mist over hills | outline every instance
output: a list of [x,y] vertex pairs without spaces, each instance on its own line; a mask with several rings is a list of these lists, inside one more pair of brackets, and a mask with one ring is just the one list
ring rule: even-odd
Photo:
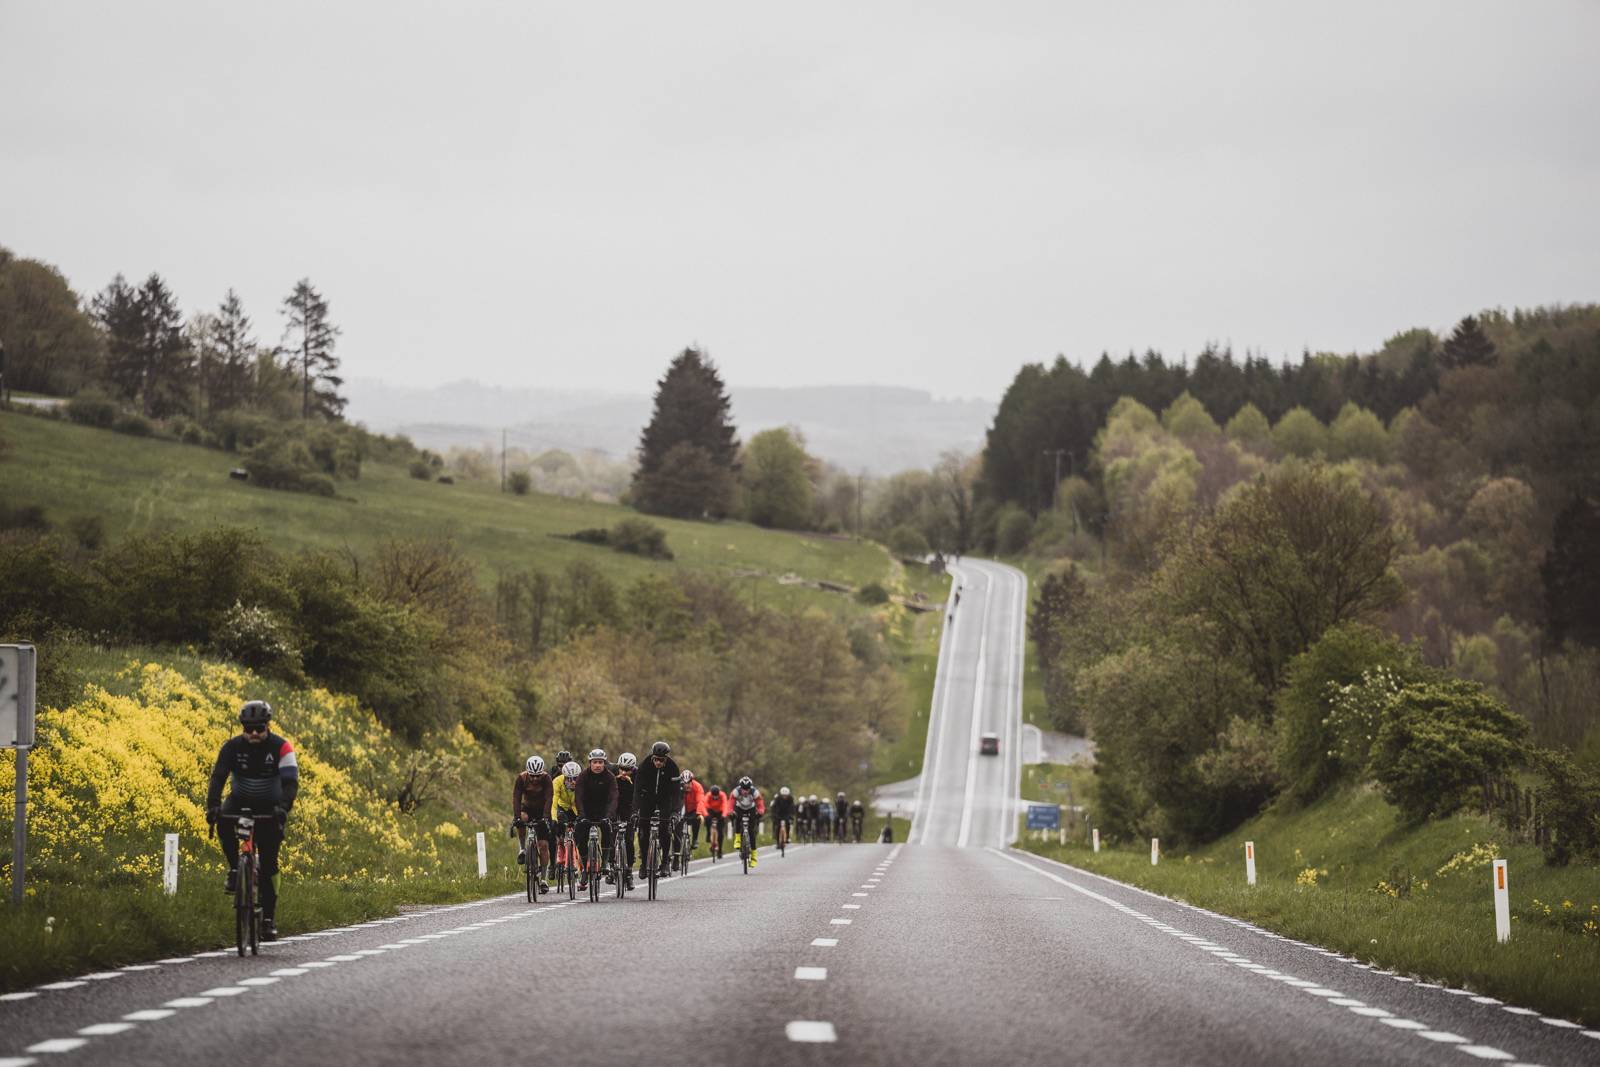
[[[396,386],[372,379],[353,379],[346,384],[349,401],[347,416],[379,432],[404,433],[419,445],[442,452],[452,447],[499,446],[503,429],[511,446],[535,451],[556,447],[570,451],[595,450],[620,459],[630,458],[652,409],[651,396],[641,393],[496,387],[463,380],[431,388]],[[849,470],[879,474],[932,465],[945,450],[977,451],[997,406],[985,399],[942,399],[923,389],[887,386],[735,387],[729,388],[734,420],[742,439],[773,426],[793,425],[800,429],[812,454]]]

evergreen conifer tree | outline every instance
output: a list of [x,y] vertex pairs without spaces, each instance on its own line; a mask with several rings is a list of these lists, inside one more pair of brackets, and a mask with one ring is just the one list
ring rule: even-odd
[[1492,366],[1495,360],[1495,348],[1474,316],[1467,316],[1457,325],[1450,338],[1443,344],[1439,362],[1446,368],[1453,369],[1471,366]]
[[251,335],[251,320],[244,313],[240,299],[230,287],[215,316],[210,319],[207,339],[216,357],[216,365],[210,369],[208,387],[211,411],[224,411],[244,405],[251,399],[258,349],[257,343]]
[[633,478],[632,495],[635,506],[648,513],[690,518],[726,516],[732,510],[739,443],[731,421],[730,402],[715,364],[698,349],[687,348],[675,358],[658,384],[652,418],[641,434],[638,466]]
[[308,279],[301,279],[283,302],[282,311],[288,320],[285,332],[291,358],[299,364],[302,399],[302,418],[308,420],[314,413],[332,420],[340,418],[346,401],[337,391],[344,381],[337,374],[339,362],[333,351],[340,330],[329,321],[327,301],[312,285]]

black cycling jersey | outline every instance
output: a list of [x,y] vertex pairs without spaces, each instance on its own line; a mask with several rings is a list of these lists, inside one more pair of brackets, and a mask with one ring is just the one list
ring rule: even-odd
[[221,747],[210,778],[207,800],[208,809],[221,805],[223,785],[231,780],[229,791],[233,803],[264,813],[276,806],[291,808],[298,792],[298,772],[297,759],[292,745],[284,737],[268,732],[263,740],[253,742],[241,734],[233,736]]

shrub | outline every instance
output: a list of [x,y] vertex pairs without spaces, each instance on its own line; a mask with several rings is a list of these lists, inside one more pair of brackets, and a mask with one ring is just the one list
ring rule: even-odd
[[920,531],[910,525],[902,524],[890,530],[887,536],[887,546],[897,557],[922,559],[928,555],[930,547],[926,538]]
[[118,416],[113,423],[112,429],[116,432],[141,437],[152,436],[156,430],[153,423],[142,415],[132,412],[127,412]]
[[1545,778],[1535,793],[1535,806],[1550,833],[1544,847],[1546,863],[1565,866],[1574,859],[1591,860],[1600,859],[1600,772],[1576,763],[1563,753],[1542,749],[1534,760]]
[[1375,734],[1370,768],[1386,799],[1413,823],[1452,813],[1467,802],[1473,789],[1490,776],[1504,773],[1526,758],[1527,724],[1480,684],[1453,679],[1440,679],[1406,685],[1397,694]]
[[226,527],[193,534],[128,537],[95,562],[94,569],[103,580],[101,600],[108,613],[108,625],[115,631],[145,643],[209,643],[227,612],[237,603],[257,604],[287,612],[293,609],[293,598],[285,587],[277,558],[255,532]]
[[889,601],[889,593],[881,584],[874,582],[861,587],[856,594],[859,601],[869,605],[880,605]]
[[531,476],[527,470],[511,471],[508,477],[508,487],[515,495],[526,495],[530,492],[532,484]]
[[309,451],[302,442],[287,436],[280,436],[268,440],[250,449],[242,462],[251,482],[266,488],[310,493],[315,495],[334,496],[333,480],[317,470]]
[[223,449],[232,452],[243,452],[262,444],[279,432],[279,425],[269,417],[257,413],[239,410],[229,410],[213,419],[212,428],[217,440]]
[[411,461],[408,466],[408,472],[412,478],[425,481],[433,480],[433,467],[424,459],[419,457]]
[[27,505],[15,507],[0,501],[0,530],[17,530],[35,533],[46,533],[50,528],[51,524],[41,505]]
[[614,525],[609,531],[608,542],[615,550],[657,560],[673,560],[673,555],[666,543],[666,533],[661,527],[642,519],[627,519]]
[[571,539],[587,544],[604,545],[610,544],[610,532],[603,528],[585,528],[570,535]]
[[299,673],[300,659],[293,643],[290,627],[269,610],[259,606],[246,607],[237,601],[223,615],[212,635],[212,645],[228,658],[259,671],[293,678]]
[[75,516],[67,521],[67,529],[80,547],[88,551],[98,551],[103,545],[105,536],[103,520],[97,515],[87,515],[85,516]]
[[103,428],[111,428],[116,420],[119,409],[117,403],[107,395],[95,390],[85,390],[72,398],[67,405],[67,413],[70,420],[77,423]]

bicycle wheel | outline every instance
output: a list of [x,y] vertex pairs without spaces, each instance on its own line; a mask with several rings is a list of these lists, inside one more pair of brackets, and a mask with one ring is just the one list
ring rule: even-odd
[[537,903],[538,897],[538,882],[539,874],[543,872],[537,867],[537,839],[535,834],[530,833],[524,847],[524,852],[526,883],[526,900],[530,903]]
[[657,899],[658,876],[658,864],[656,854],[657,846],[655,828],[652,824],[644,851],[643,857],[648,885],[647,898],[653,901]]
[[747,822],[741,822],[740,852],[742,867],[742,873],[747,875],[749,871],[750,848],[751,849],[749,826]]
[[631,870],[626,861],[626,832],[624,828],[619,828],[614,831],[615,836],[612,862],[615,873],[616,884],[615,888],[617,899],[623,899],[626,891],[626,882]]
[[249,915],[244,870],[246,866],[242,856],[236,883],[235,893],[236,943],[238,956],[243,957],[247,954],[249,935]]
[[599,901],[599,885],[601,878],[601,836],[597,829],[591,828],[585,860],[585,873],[589,891],[589,899],[592,904]]
[[261,917],[259,897],[259,860],[257,854],[251,851],[244,866],[248,870],[247,887],[248,908],[247,913],[248,936],[250,955],[255,956],[259,954]]

